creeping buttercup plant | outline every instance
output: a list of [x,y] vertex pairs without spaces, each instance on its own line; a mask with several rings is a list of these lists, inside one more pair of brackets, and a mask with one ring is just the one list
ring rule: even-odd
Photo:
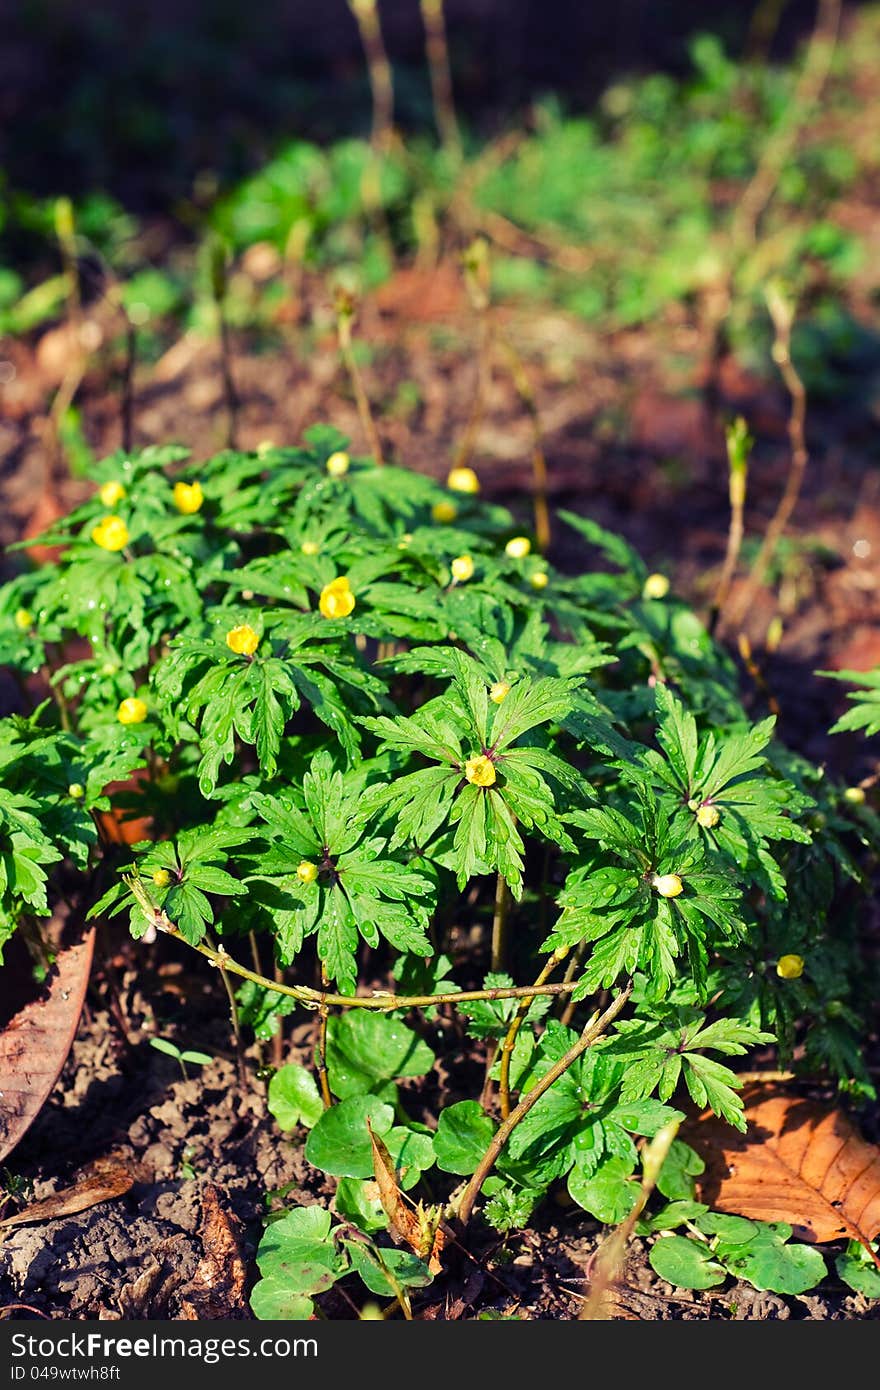
[[[638,1200],[641,1144],[696,1107],[746,1128],[733,1059],[772,1043],[783,1066],[795,1055],[857,1097],[872,1093],[859,1053],[862,1006],[871,989],[857,947],[864,854],[880,839],[871,807],[776,742],[773,719],[750,720],[738,698],[736,669],[695,616],[622,540],[585,518],[561,513],[584,554],[576,573],[557,570],[503,508],[482,501],[477,474],[458,468],[445,483],[353,456],[335,429],[316,427],[301,446],[223,453],[196,466],[174,447],[113,456],[97,466],[94,495],[41,539],[58,548],[56,561],[21,570],[0,592],[0,655],[30,693],[41,680],[46,695],[34,710],[0,721],[0,945],[20,928],[45,967],[51,937],[41,926],[74,893],[92,918],[127,917],[145,951],[161,932],[208,958],[234,994],[236,1029],[268,1040],[296,1010],[315,1017],[315,1056],[276,1068],[267,1095],[281,1132],[305,1138],[305,1160],[338,1182],[331,1210],[270,1212],[252,1305],[258,1317],[309,1317],[317,1297],[351,1274],[404,1309],[442,1265],[438,1233],[464,1240],[474,1210],[502,1233],[517,1228],[554,1187],[602,1222],[621,1222]],[[658,1192],[679,1208],[645,1230],[672,1231],[687,1218],[693,1236],[664,1236],[654,1266],[705,1287],[733,1271],[796,1266],[794,1284],[816,1271],[783,1232],[712,1227],[693,1195],[698,1156],[676,1140],[658,1179]],[[462,1048],[487,1070],[471,1094],[432,1111],[426,1077]],[[148,822],[151,836],[127,848],[106,835],[111,788],[114,815]],[[389,1242],[402,1237],[395,1201],[409,1213],[406,1254]]]

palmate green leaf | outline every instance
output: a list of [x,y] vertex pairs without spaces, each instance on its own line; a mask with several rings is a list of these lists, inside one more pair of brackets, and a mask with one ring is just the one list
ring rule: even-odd
[[585,1173],[576,1163],[569,1174],[567,1186],[569,1195],[579,1206],[588,1211],[604,1224],[617,1225],[627,1217],[637,1201],[640,1191],[640,1184],[632,1178],[632,1165],[622,1157],[610,1156],[595,1173]]
[[710,1246],[690,1238],[676,1235],[662,1236],[649,1250],[649,1262],[660,1278],[677,1287],[700,1290],[716,1287],[725,1282],[727,1276],[725,1268],[713,1256]]
[[353,1009],[341,1015],[335,1015],[328,1021],[326,1057],[329,1081],[332,1092],[341,1098],[374,1092],[393,1104],[398,1094],[393,1082],[400,1078],[424,1075],[434,1064],[434,1053],[426,1043],[397,1019],[369,1011]]
[[812,1246],[789,1243],[793,1228],[785,1223],[754,1222],[755,1233],[745,1241],[731,1240],[720,1233],[715,1242],[715,1256],[732,1274],[749,1282],[756,1288],[788,1295],[799,1295],[816,1286],[826,1276],[827,1270],[822,1254]]

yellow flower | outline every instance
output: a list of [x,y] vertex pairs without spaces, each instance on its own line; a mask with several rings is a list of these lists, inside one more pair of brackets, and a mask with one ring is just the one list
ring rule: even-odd
[[167,887],[171,880],[171,876],[168,870],[161,868],[157,868],[152,874],[152,881],[157,887],[162,888]]
[[354,610],[356,603],[355,596],[351,591],[349,581],[346,576],[340,576],[324,587],[319,598],[319,610],[325,618],[335,619],[348,617]]
[[496,783],[496,772],[494,764],[486,754],[479,754],[467,759],[465,763],[465,777],[468,782],[481,788],[490,787]]
[[447,524],[452,522],[457,518],[458,510],[455,504],[447,499],[433,504],[431,511],[433,520],[442,524]]
[[450,568],[453,578],[456,582],[466,582],[472,578],[474,573],[474,562],[470,555],[462,555],[452,560]]
[[203,489],[198,481],[190,484],[181,481],[175,484],[173,490],[173,500],[178,511],[185,515],[193,515],[201,509],[204,501]]
[[530,583],[533,588],[537,590],[542,590],[547,587],[549,581],[549,577],[546,571],[542,570],[536,570],[530,576]]
[[522,559],[528,556],[531,550],[531,544],[529,539],[524,536],[517,536],[509,540],[505,547],[505,552],[509,557],[517,559]]
[[788,980],[797,979],[803,975],[805,961],[799,954],[785,954],[779,958],[776,964],[776,973],[780,978]]
[[683,884],[681,879],[676,873],[660,875],[654,875],[651,881],[653,886],[659,895],[665,898],[675,898],[683,892]]
[[341,478],[347,474],[350,464],[350,459],[348,454],[343,451],[336,451],[329,456],[325,465],[328,475],[333,478]]
[[315,881],[318,875],[318,868],[313,862],[304,860],[297,867],[296,874],[299,880],[305,884],[310,884]]
[[68,794],[72,799],[77,800],[82,799],[85,794],[85,788],[81,783],[75,782],[68,785]]
[[490,687],[489,694],[489,698],[493,703],[500,704],[510,692],[511,686],[505,681],[500,681],[495,683]]
[[259,458],[264,458],[276,447],[273,440],[269,439],[264,439],[257,444],[255,452]]
[[24,632],[29,630],[33,624],[33,615],[31,611],[25,608],[19,608],[14,615],[14,624],[18,630]]
[[254,654],[261,640],[259,635],[249,624],[243,624],[231,629],[226,635],[226,644],[234,653],[250,657]]
[[318,554],[320,548],[317,542],[310,540],[304,540],[301,545],[301,553],[307,556],[313,556]]
[[[859,786],[851,786],[846,789],[844,793],[844,799],[851,804],[863,804],[867,798],[864,789]],[[16,621],[18,624],[18,615],[16,615]]]
[[696,818],[699,825],[704,828],[711,829],[717,826],[721,818],[718,809],[714,805],[708,804],[701,804],[696,813]]
[[456,467],[451,470],[447,478],[447,487],[453,491],[473,495],[478,493],[480,489],[479,479],[473,469],[466,467]]
[[99,495],[102,503],[106,508],[111,509],[126,497],[126,491],[123,485],[119,481],[113,480],[104,483],[100,489]]
[[653,573],[646,578],[643,588],[643,597],[647,599],[662,599],[668,594],[670,587],[670,581],[665,575],[658,573]]
[[117,720],[124,725],[134,725],[145,721],[148,714],[148,707],[142,699],[135,697],[130,697],[123,700],[120,704],[117,711]]
[[94,526],[90,534],[93,542],[101,548],[110,552],[119,552],[129,543],[129,532],[125,521],[117,515],[107,515],[98,523]]

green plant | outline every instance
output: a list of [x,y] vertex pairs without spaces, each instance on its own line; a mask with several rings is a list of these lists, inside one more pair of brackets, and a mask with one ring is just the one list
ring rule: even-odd
[[[560,514],[598,559],[568,575],[523,544],[511,515],[482,501],[471,469],[453,469],[448,484],[348,455],[345,438],[321,426],[298,448],[227,451],[196,466],[174,447],[112,457],[95,466],[96,494],[41,539],[60,548],[58,561],[23,571],[0,591],[3,660],[22,676],[41,671],[47,696],[32,714],[3,720],[3,932],[38,930],[64,894],[104,921],[124,913],[145,950],[161,934],[202,954],[228,989],[235,1027],[269,1037],[295,1008],[315,1016],[314,1073],[305,1058],[274,1073],[268,1101],[283,1130],[306,1134],[305,1159],[338,1182],[334,1212],[296,1209],[270,1222],[260,1248],[257,1315],[297,1317],[349,1273],[402,1308],[438,1266],[428,1235],[465,1236],[475,1206],[502,1233],[520,1226],[552,1187],[564,1182],[574,1203],[604,1223],[623,1220],[639,1198],[640,1142],[682,1118],[689,1102],[745,1128],[734,1059],[771,1042],[786,1065],[795,1052],[857,1096],[873,1094],[859,1052],[861,1009],[872,992],[858,949],[860,858],[875,822],[823,773],[775,742],[773,719],[751,723],[738,699],[734,666],[690,611],[624,542],[582,516]],[[483,1089],[417,1121],[409,1100],[452,1042],[488,1069]],[[670,1201],[691,1201],[694,1157],[676,1141],[656,1185]],[[152,825],[150,837],[120,848],[103,835],[107,811]],[[414,1219],[409,1253],[388,1247],[386,1229],[399,1236],[403,1211]],[[466,950],[452,927],[464,912],[474,933]]]
[[173,1041],[158,1037],[154,1037],[149,1040],[152,1047],[163,1054],[174,1058],[178,1062],[184,1081],[189,1077],[186,1068],[187,1064],[200,1066],[209,1065],[214,1059],[208,1054],[192,1050],[181,1050]]

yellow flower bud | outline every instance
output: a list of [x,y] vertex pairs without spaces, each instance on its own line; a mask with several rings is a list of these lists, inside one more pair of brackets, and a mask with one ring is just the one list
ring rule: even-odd
[[457,582],[466,582],[472,578],[474,573],[474,562],[470,555],[462,555],[452,560],[450,568],[453,578]]
[[447,500],[443,500],[436,503],[432,506],[431,512],[433,520],[442,524],[448,524],[453,522],[457,518],[458,510],[456,506],[452,501]]
[[25,608],[19,608],[14,615],[14,624],[18,630],[24,632],[29,630],[33,624],[33,615],[31,611]]
[[494,785],[496,781],[496,772],[494,764],[485,753],[468,758],[465,763],[465,777],[468,782],[479,787],[484,788]]
[[671,898],[679,896],[683,891],[683,884],[681,878],[675,873],[660,875],[654,875],[651,881],[652,885],[659,895],[665,898]]
[[473,469],[466,467],[456,467],[451,470],[447,478],[447,487],[453,491],[473,495],[477,494],[480,489],[479,479]]
[[333,478],[341,478],[347,474],[350,464],[350,459],[348,453],[341,451],[336,451],[329,456],[326,462],[325,467],[329,476]]
[[333,619],[346,618],[353,612],[356,604],[355,595],[351,592],[348,577],[340,576],[324,587],[319,598],[319,610],[325,618]]
[[531,550],[531,542],[527,537],[523,536],[512,537],[506,544],[505,551],[508,557],[516,559],[522,559],[528,556]]
[[190,484],[181,481],[175,484],[173,490],[173,500],[178,511],[185,515],[193,515],[201,509],[204,501],[203,489],[198,481]]
[[68,785],[68,795],[75,800],[79,800],[83,798],[85,794],[85,787],[80,783],[74,782]]
[[297,878],[304,884],[310,884],[314,882],[318,875],[318,867],[311,861],[304,860],[298,866],[296,872]]
[[132,725],[144,722],[148,715],[148,707],[142,699],[135,697],[130,697],[123,700],[120,704],[117,711],[117,720],[124,725]]
[[500,704],[510,692],[511,686],[505,681],[500,681],[495,683],[490,687],[489,694],[489,698],[493,703]]
[[232,652],[250,657],[255,653],[260,642],[260,635],[247,623],[236,627],[227,632],[225,642]]
[[269,439],[264,439],[257,444],[255,452],[259,458],[264,458],[276,447],[273,440]]
[[530,576],[529,582],[534,589],[538,590],[542,590],[546,588],[549,582],[549,576],[546,571],[540,570],[536,570]]
[[318,554],[320,548],[317,542],[310,540],[304,540],[301,545],[301,553],[307,556],[313,556]]
[[123,485],[119,481],[113,480],[105,483],[101,486],[99,493],[100,499],[102,503],[106,508],[111,509],[126,497],[126,491]]
[[171,880],[171,876],[168,870],[163,868],[159,868],[152,872],[152,881],[157,887],[162,888],[167,887]]
[[107,515],[98,523],[94,526],[90,534],[92,541],[101,548],[110,552],[119,552],[129,543],[129,532],[125,521],[117,515]]
[[799,954],[785,954],[776,961],[776,973],[780,978],[788,980],[797,979],[803,975],[805,961]]
[[864,803],[866,799],[866,795],[864,789],[859,786],[851,786],[846,789],[844,793],[844,799],[851,804],[859,805]]
[[670,581],[664,574],[654,573],[647,577],[644,583],[642,594],[645,599],[662,599],[668,595],[670,587]]
[[720,813],[716,806],[707,803],[699,806],[696,813],[696,818],[699,825],[704,828],[711,829],[717,826],[721,820]]

